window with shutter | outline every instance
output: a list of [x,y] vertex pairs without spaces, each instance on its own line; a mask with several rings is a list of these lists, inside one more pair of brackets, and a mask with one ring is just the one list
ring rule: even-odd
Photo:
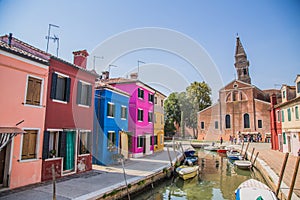
[[91,105],[92,91],[92,85],[81,81],[78,81],[77,90],[77,104],[82,105],[89,106]]
[[115,115],[115,105],[113,103],[109,102],[108,101],[107,108],[107,116],[110,117],[114,117]]
[[41,94],[42,80],[40,79],[29,76],[28,79],[27,86],[26,103],[26,104],[39,106],[40,104],[41,106]]
[[37,139],[38,131],[36,130],[25,130],[26,132],[27,133],[23,134],[22,147],[22,152],[21,159],[24,160],[29,159],[33,159],[37,158]]
[[51,91],[50,98],[53,99],[65,102],[69,102],[70,98],[70,93],[71,79],[67,76],[59,73],[59,74],[54,72],[52,75]]

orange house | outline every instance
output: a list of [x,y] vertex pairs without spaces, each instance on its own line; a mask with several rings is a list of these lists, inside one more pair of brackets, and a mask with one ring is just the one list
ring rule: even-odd
[[0,105],[1,114],[0,115],[0,186],[9,188],[11,189],[35,183],[41,182],[43,135],[43,131],[45,122],[46,98],[48,79],[49,66],[47,55],[43,57],[27,52],[20,48],[15,44],[11,34],[0,38]]

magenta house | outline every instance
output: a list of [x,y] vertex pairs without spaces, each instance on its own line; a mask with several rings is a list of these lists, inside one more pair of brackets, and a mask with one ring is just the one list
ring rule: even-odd
[[154,129],[154,96],[155,90],[149,86],[140,81],[136,79],[138,77],[133,75],[132,74],[131,79],[119,78],[107,79],[107,83],[117,88],[130,94],[129,104],[128,125],[128,130],[129,134],[128,143],[129,154],[133,157],[141,157],[144,155],[148,155],[153,153]]

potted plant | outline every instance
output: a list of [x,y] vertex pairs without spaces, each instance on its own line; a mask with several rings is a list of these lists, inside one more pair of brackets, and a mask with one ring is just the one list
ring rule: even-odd
[[56,150],[54,149],[50,150],[49,154],[50,152],[50,157],[55,158],[56,154]]

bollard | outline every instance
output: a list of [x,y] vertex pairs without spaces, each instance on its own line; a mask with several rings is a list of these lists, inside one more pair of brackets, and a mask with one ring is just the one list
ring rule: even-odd
[[56,183],[55,168],[53,163],[51,169],[52,170],[52,174],[53,186],[53,198],[51,199],[56,200]]

